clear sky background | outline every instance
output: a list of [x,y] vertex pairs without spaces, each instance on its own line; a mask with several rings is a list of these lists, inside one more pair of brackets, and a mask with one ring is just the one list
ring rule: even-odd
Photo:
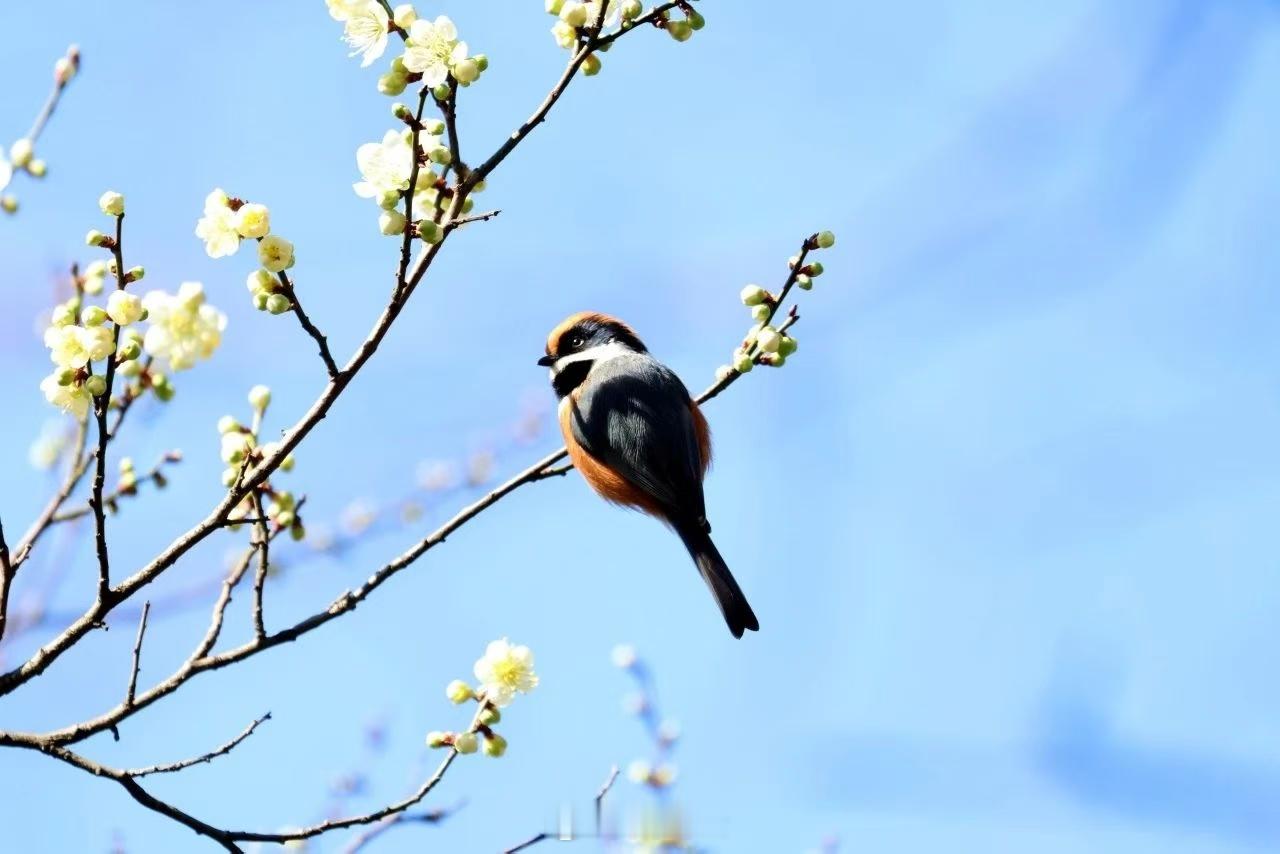
[[[369,788],[346,806],[366,809],[400,794],[419,770],[424,732],[463,722],[441,693],[499,635],[534,647],[544,684],[506,715],[507,758],[459,761],[428,805],[468,804],[444,825],[387,835],[373,851],[496,851],[548,826],[565,800],[584,813],[609,766],[645,754],[645,737],[619,705],[629,683],[608,661],[614,643],[634,642],[655,672],[665,709],[683,725],[676,793],[695,841],[717,851],[809,851],[830,834],[859,851],[1245,852],[1280,846],[1280,642],[1277,274],[1280,270],[1280,5],[1260,0],[1019,3],[706,0],[707,29],[682,46],[656,32],[628,36],[498,173],[482,200],[505,213],[454,238],[378,356],[304,447],[289,484],[308,495],[313,529],[358,500],[376,502],[412,489],[418,463],[498,448],[496,475],[516,471],[559,444],[549,414],[531,445],[512,448],[508,426],[551,393],[535,363],[546,330],[571,310],[620,314],[696,389],[705,386],[747,326],[736,292],[747,282],[779,283],[799,238],[822,227],[840,235],[818,287],[804,296],[799,353],[783,371],[757,371],[707,408],[719,454],[706,491],[717,540],[760,616],[762,632],[734,642],[675,539],[657,524],[599,503],[575,475],[520,490],[330,627],[233,670],[204,676],[83,750],[120,766],[168,761],[208,749],[269,709],[274,719],[229,758],[156,783],[157,792],[216,824],[267,829],[322,817],[335,777],[367,771]],[[215,421],[260,381],[276,390],[269,428],[292,424],[323,384],[310,344],[291,321],[254,312],[243,284],[250,258],[208,259],[191,230],[213,186],[269,204],[275,229],[297,243],[299,292],[343,360],[363,337],[388,293],[395,247],[377,234],[374,206],[352,194],[355,148],[390,129],[389,102],[344,50],[321,2],[69,3],[6,9],[0,137],[22,134],[43,98],[52,61],[78,40],[85,65],[39,147],[51,170],[42,186],[20,181],[21,215],[0,220],[0,515],[20,532],[52,486],[27,464],[27,447],[51,414],[36,386],[49,367],[34,321],[99,215],[95,199],[108,187],[128,194],[127,254],[158,288],[194,278],[231,318],[221,352],[179,380],[175,402],[140,410],[119,447],[144,464],[171,446],[187,454],[164,496],[145,495],[111,523],[117,566],[136,566],[203,515],[221,493]],[[7,851],[206,851],[190,832],[138,808],[120,788],[31,753],[0,752],[0,822]],[[493,66],[462,101],[463,145],[476,154],[493,148],[539,101],[564,62],[537,0],[457,1],[419,11],[449,14]],[[0,706],[0,727],[42,730],[112,707],[123,693],[135,620],[126,614]],[[298,550],[267,603],[268,626],[319,609],[466,501],[454,493],[409,527],[370,538],[335,559]],[[82,529],[27,567],[19,600],[59,566],[74,566],[54,605],[78,614],[91,587],[90,544]],[[184,657],[208,619],[204,608],[153,621],[141,681],[159,679]],[[243,535],[219,534],[164,579],[170,592],[212,576]],[[0,648],[7,667],[27,657],[45,635],[34,631]],[[368,761],[362,735],[372,721],[387,726],[386,749]],[[615,792],[618,811],[645,804],[645,793],[626,783]],[[238,611],[227,642],[249,630]]]

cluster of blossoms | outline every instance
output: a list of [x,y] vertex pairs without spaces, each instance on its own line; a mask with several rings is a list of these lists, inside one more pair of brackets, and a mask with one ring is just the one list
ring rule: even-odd
[[[452,154],[443,137],[447,128],[443,121],[433,120],[418,123],[405,105],[396,103],[392,113],[410,125],[404,129],[387,131],[381,142],[365,143],[356,150],[356,161],[363,180],[353,184],[353,189],[358,196],[375,200],[380,208],[379,227],[382,234],[390,236],[403,234],[409,223],[404,213],[397,209],[401,199],[412,194],[413,235],[433,245],[444,238],[444,230],[440,222],[454,191],[434,168],[448,166],[452,161]],[[469,195],[461,204],[460,215],[469,213],[475,204]],[[485,182],[478,182],[473,191],[483,191]],[[415,130],[417,134],[417,151],[414,147]],[[417,162],[416,179],[414,175],[415,158]]]
[[[256,385],[248,392],[248,400],[253,413],[250,424],[246,425],[231,415],[222,416],[216,424],[220,437],[220,457],[227,467],[222,476],[223,484],[229,488],[235,485],[245,471],[279,451],[278,442],[261,443],[259,438],[265,413],[271,401],[271,390],[263,385]],[[242,500],[230,513],[228,518],[234,520],[254,517],[259,503],[267,519],[279,530],[288,529],[293,540],[303,540],[307,534],[298,513],[300,502],[292,492],[274,488],[270,482],[264,482]],[[289,454],[280,462],[279,471],[292,472],[295,462],[293,455]]]
[[[546,12],[558,18],[550,30],[559,47],[572,50],[589,37],[599,21],[601,29],[620,25],[622,30],[628,29],[645,16],[644,5],[640,0],[545,0]],[[650,17],[653,25],[665,30],[675,41],[687,42],[694,32],[705,27],[705,18],[693,8],[691,1],[678,5],[683,18],[672,18],[669,9]],[[602,62],[594,51],[584,60],[582,68],[584,75],[591,76],[600,72]],[[601,50],[609,49],[606,44]]]
[[653,695],[650,673],[631,645],[623,644],[615,647],[612,653],[612,663],[634,679],[637,690],[624,698],[623,709],[641,719],[650,735],[654,745],[654,760],[637,759],[628,765],[627,776],[632,782],[658,790],[667,788],[676,781],[677,769],[668,759],[679,737],[679,726],[675,721],[662,718]]
[[472,700],[481,705],[470,727],[461,733],[434,731],[427,734],[426,743],[431,748],[451,747],[461,754],[470,754],[479,750],[483,739],[483,750],[488,756],[501,757],[507,750],[507,740],[492,729],[501,719],[500,709],[509,705],[517,693],[528,693],[538,686],[540,680],[534,671],[534,655],[527,646],[512,644],[504,638],[489,643],[484,654],[474,665],[474,674],[479,684],[475,687],[461,680],[453,680],[446,688],[446,695],[451,702],[459,705]]
[[394,32],[404,37],[405,51],[392,60],[391,67],[378,81],[379,91],[390,96],[400,95],[411,82],[420,81],[431,88],[446,87],[435,94],[441,101],[449,97],[448,82],[451,78],[464,87],[476,82],[489,65],[484,54],[470,55],[467,43],[458,39],[457,28],[447,16],[439,16],[433,21],[419,19],[411,3],[396,6],[390,15],[379,0],[326,0],[331,17],[345,25],[343,39],[352,49],[351,55],[362,57],[362,67],[368,67],[385,53],[389,35]]
[[[33,178],[40,179],[47,175],[47,163],[35,156],[34,141],[31,137],[22,137],[9,146],[8,159],[0,151],[0,194],[0,210],[13,215],[18,209],[18,199],[10,193],[5,193],[17,171],[24,171]],[[55,90],[59,92],[73,79],[79,68],[80,62],[80,53],[77,46],[72,45],[64,56],[59,58],[55,63],[53,71]]]
[[[722,380],[735,373],[747,373],[757,364],[780,368],[798,348],[797,341],[786,332],[795,319],[794,312],[788,323],[776,328],[771,322],[779,311],[781,303],[792,284],[804,290],[812,290],[813,280],[824,272],[823,265],[815,260],[800,266],[800,256],[793,256],[788,262],[791,273],[782,294],[775,295],[759,285],[749,284],[740,293],[741,302],[750,309],[754,324],[739,347],[734,351],[730,365],[722,366],[717,372],[717,378]],[[835,245],[835,235],[829,231],[823,231],[811,238],[807,249],[827,249]]]
[[264,205],[230,197],[221,188],[216,188],[206,197],[203,216],[196,222],[195,235],[204,241],[207,254],[213,259],[234,254],[244,239],[258,240],[258,258],[261,268],[250,275],[247,283],[256,308],[275,314],[285,313],[293,307],[281,274],[295,264],[293,243],[270,231],[270,210]]
[[[156,360],[163,360],[171,372],[191,368],[198,359],[210,357],[218,345],[227,320],[223,314],[205,303],[201,284],[183,283],[175,296],[156,290],[141,298],[126,288],[145,277],[145,269],[139,265],[120,274],[115,257],[110,262],[96,261],[74,277],[75,293],[69,300],[56,306],[43,337],[56,371],[41,382],[41,388],[50,404],[83,419],[92,400],[109,392],[108,379],[116,373],[137,381],[126,393],[135,397],[148,387],[164,402],[171,398],[174,391],[166,375],[151,365]],[[109,190],[98,200],[101,211],[119,222],[124,214],[124,196]],[[85,238],[88,245],[118,251],[116,239],[92,229]],[[117,285],[103,305],[87,304],[86,297],[101,295],[107,275],[115,277]],[[150,323],[144,334],[136,325],[143,321]],[[144,352],[150,357],[145,365],[140,359]]]

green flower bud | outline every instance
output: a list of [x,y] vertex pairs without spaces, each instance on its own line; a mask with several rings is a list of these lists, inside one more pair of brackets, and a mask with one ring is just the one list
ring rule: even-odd
[[432,92],[433,96],[440,101],[446,101],[450,97],[451,89],[447,83],[443,83],[433,88]]
[[481,71],[478,63],[472,58],[468,58],[455,63],[452,70],[453,75],[461,85],[466,86],[475,81],[479,78]]
[[443,120],[435,119],[429,119],[423,122],[423,132],[427,135],[437,137],[442,136],[446,131],[446,126]]
[[774,328],[770,326],[764,326],[757,334],[757,343],[761,350],[767,353],[777,353],[780,347],[782,338],[781,334]]
[[447,745],[449,740],[448,734],[440,731],[431,731],[426,736],[425,740],[428,747],[435,749],[443,747]]
[[827,249],[835,245],[836,239],[834,233],[830,231],[821,231],[817,237],[817,246],[822,249]]
[[289,531],[291,539],[296,542],[299,542],[305,539],[306,535],[306,531],[304,526],[300,520],[295,519],[294,523],[290,527]]
[[456,751],[461,754],[473,754],[479,747],[478,740],[474,733],[464,732],[456,735],[453,740],[453,745]]
[[230,415],[223,415],[217,422],[217,430],[219,434],[225,434],[239,430],[241,426],[236,418]]
[[399,191],[389,190],[380,195],[378,201],[379,207],[383,210],[390,210],[394,209],[398,206],[402,196]]
[[471,197],[467,197],[463,202],[461,209],[461,213],[465,215],[471,213],[474,209],[474,201]]
[[98,247],[105,245],[107,238],[103,232],[96,230],[90,230],[86,235],[85,241],[87,245]]
[[480,193],[484,192],[487,188],[487,180],[479,180],[472,189],[472,193]]
[[545,5],[546,12],[552,15],[559,15],[564,5],[564,0],[546,0]]
[[474,698],[474,692],[471,686],[462,680],[453,680],[446,687],[446,696],[453,704],[461,704]]
[[757,285],[752,284],[744,287],[740,294],[741,302],[747,306],[755,306],[765,302],[769,293],[763,288]]
[[145,276],[145,268],[142,266],[136,266],[127,270],[125,279],[128,284],[142,280]]
[[486,703],[484,708],[480,713],[478,721],[486,726],[492,726],[497,724],[501,719],[501,712],[495,707]]
[[260,268],[249,274],[246,280],[246,285],[251,294],[264,293],[271,293],[278,287],[279,283],[275,275],[264,269]]
[[15,214],[20,206],[17,198],[10,193],[0,198],[0,207],[6,214]]
[[124,362],[118,365],[117,369],[117,373],[126,377],[135,377],[141,374],[143,370],[142,363],[135,358]]
[[602,67],[601,61],[595,52],[586,57],[581,67],[584,76],[594,76],[598,74]]
[[293,455],[289,454],[284,457],[279,466],[280,470],[284,472],[289,472],[293,470],[295,466],[295,459]]
[[117,351],[117,359],[118,363],[126,362],[137,359],[141,354],[141,347],[136,341],[130,340],[121,344]]
[[492,733],[485,738],[483,749],[486,755],[496,758],[503,756],[507,749],[507,742],[505,738],[496,733]]
[[786,357],[779,353],[766,353],[763,357],[763,363],[768,366],[778,368],[782,367],[786,361]]
[[118,464],[120,473],[123,474],[135,471],[135,464],[131,457],[122,457]]
[[813,286],[811,277],[805,274],[798,274],[796,278],[796,284],[803,290],[811,290]]
[[386,236],[393,236],[403,234],[407,222],[404,214],[397,210],[384,210],[380,213],[378,222],[380,232]]
[[33,177],[38,179],[44,177],[47,173],[47,166],[46,162],[40,159],[33,159],[27,166],[28,173]]
[[89,394],[95,397],[102,395],[106,392],[107,386],[105,378],[100,375],[91,375],[84,381],[84,387]]
[[630,21],[640,16],[643,11],[643,3],[639,0],[627,0],[622,4],[621,11],[621,16],[624,21]]
[[398,96],[404,92],[408,84],[407,76],[403,73],[396,73],[394,70],[380,76],[377,82],[377,87],[379,92],[384,95],[392,97]]
[[672,21],[667,24],[666,29],[669,35],[678,42],[684,42],[689,40],[693,33],[693,28],[687,20],[682,21]]
[[94,327],[102,325],[108,318],[107,312],[102,308],[95,305],[91,305],[84,309],[81,314],[81,321],[84,326],[89,327]]
[[559,12],[559,17],[568,25],[575,28],[580,28],[587,24],[587,8],[583,3],[570,1],[565,3]]
[[704,16],[695,10],[689,9],[687,13],[687,19],[691,28],[695,31],[702,30],[705,26],[706,22]]
[[761,304],[753,307],[751,312],[754,321],[758,323],[766,323],[770,317],[772,310],[770,306],[766,304]]
[[265,309],[270,313],[274,315],[279,315],[287,312],[293,307],[288,298],[282,294],[270,294],[265,302]]
[[798,348],[798,344],[795,339],[788,335],[783,335],[778,352],[782,357],[787,357],[795,353]]
[[161,373],[157,373],[152,376],[151,382],[153,391],[158,399],[164,402],[169,402],[173,398],[175,391],[167,375]]
[[754,362],[750,356],[746,351],[740,349],[735,351],[733,355],[732,366],[733,370],[743,374],[750,372],[754,366]]
[[819,277],[824,271],[824,267],[820,262],[814,261],[806,265],[807,274],[812,277]]
[[392,113],[394,117],[402,121],[408,122],[414,119],[413,113],[407,105],[401,102],[397,102],[393,104]]
[[428,152],[428,158],[434,163],[441,165],[449,165],[452,161],[452,154],[448,147],[439,144]]
[[59,386],[68,386],[73,383],[77,372],[71,369],[65,369],[59,373],[57,382]]
[[282,527],[289,527],[293,525],[296,519],[296,514],[292,511],[283,511],[275,515],[275,521]]
[[440,242],[443,238],[443,230],[440,225],[431,220],[422,220],[417,225],[419,235],[423,240],[429,244],[435,244]]
[[272,295],[265,291],[258,291],[253,296],[253,303],[256,309],[261,311],[266,310],[268,301]]
[[482,73],[488,69],[489,65],[489,60],[486,54],[476,54],[472,59],[476,62],[480,72]]

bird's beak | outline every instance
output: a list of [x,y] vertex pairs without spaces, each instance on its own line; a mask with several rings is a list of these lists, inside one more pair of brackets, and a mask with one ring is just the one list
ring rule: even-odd
[[555,362],[555,358],[549,355],[546,355],[538,359],[537,364],[543,367],[549,367],[553,366]]

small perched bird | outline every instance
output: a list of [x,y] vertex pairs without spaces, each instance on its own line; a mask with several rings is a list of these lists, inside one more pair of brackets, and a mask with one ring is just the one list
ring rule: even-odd
[[633,507],[663,520],[681,538],[716,600],[733,635],[740,638],[746,629],[759,630],[758,621],[743,593],[709,536],[711,528],[706,518],[702,481],[711,460],[710,436],[706,420],[675,373],[651,356],[629,325],[601,313],[585,312],[571,315],[552,330],[539,365],[549,368],[552,385],[559,398],[559,420],[571,461],[595,492],[610,502]]

